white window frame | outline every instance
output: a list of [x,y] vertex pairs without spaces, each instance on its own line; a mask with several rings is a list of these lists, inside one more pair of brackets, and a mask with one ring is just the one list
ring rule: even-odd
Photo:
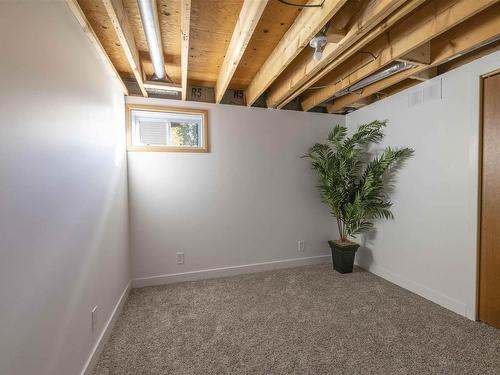
[[[157,152],[208,152],[208,111],[200,109],[184,108],[160,106],[140,105],[136,104],[127,104],[126,109],[127,147],[128,151]],[[185,146],[161,146],[142,144],[140,141],[139,127],[137,123],[137,118],[149,118],[161,121],[164,119],[167,127],[166,131],[167,143],[168,145],[171,135],[171,119],[193,119],[200,122],[200,143],[197,147]]]

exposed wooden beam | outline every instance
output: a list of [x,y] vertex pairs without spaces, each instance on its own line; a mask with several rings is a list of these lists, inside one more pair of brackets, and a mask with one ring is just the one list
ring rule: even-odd
[[342,110],[343,108],[348,107],[353,103],[357,102],[367,97],[371,97],[373,94],[379,93],[386,89],[403,81],[409,78],[413,75],[419,72],[423,68],[419,66],[412,69],[398,73],[383,80],[375,83],[365,88],[358,93],[348,94],[337,99],[335,99],[334,103],[327,106],[327,111],[330,113],[334,113]]
[[[407,55],[414,60],[421,56],[428,59],[424,61],[430,64],[430,40],[443,33],[488,7],[498,2],[498,0],[435,0],[420,8],[408,19],[397,25],[366,48],[377,58],[370,60],[370,56],[356,57],[365,61],[362,65],[356,65],[356,60],[348,60],[318,83],[321,88],[304,95],[302,106],[303,110],[308,110],[330,98],[336,93],[343,90],[364,78],[374,73],[391,62]],[[417,53],[411,54],[416,47]],[[353,72],[351,67],[357,67]]]
[[361,11],[362,5],[366,5],[365,0],[353,0],[348,2],[343,6],[339,12],[337,12],[329,22],[329,25],[326,32],[327,43],[339,43],[347,34],[348,29],[351,22],[354,16]]
[[[335,111],[330,113],[335,113],[342,114],[346,112],[346,111],[351,112],[351,110],[361,108],[392,95],[411,87],[416,85],[420,82],[412,79],[407,79],[400,82],[381,91],[376,92],[372,95],[365,97],[353,103],[349,104],[349,106]],[[321,107],[328,108],[328,105],[320,104]]]
[[344,30],[348,28],[351,23],[352,25],[354,16],[360,12],[367,4],[366,0],[350,0],[334,15],[330,21],[329,29],[335,29]]
[[[370,96],[361,99],[356,102],[350,104],[347,108],[352,109],[358,109],[395,94],[406,89],[417,85],[420,81],[412,79],[406,79],[394,85],[389,87]],[[345,113],[346,109],[341,109],[337,111],[331,113]]]
[[[484,44],[497,39],[500,37],[500,3],[497,3],[445,33],[441,35],[431,42],[431,51],[432,61],[430,66],[436,66],[446,62],[457,56],[468,52]],[[398,73],[383,80],[366,87],[357,94],[351,93],[336,99],[335,102],[327,107],[328,112],[332,113],[350,105],[350,104],[372,95],[409,78],[429,68],[423,65],[419,65],[412,69]]]
[[[248,87],[246,91],[247,105],[252,105],[264,92],[271,84],[307,45],[310,41],[341,8],[348,0],[324,0],[322,7],[317,8],[315,7],[304,8],[268,58],[257,73]],[[310,0],[307,4],[317,3],[317,0]]]
[[68,6],[92,44],[95,48],[99,56],[110,69],[113,75],[117,79],[121,86],[125,95],[128,95],[128,90],[122,79],[113,64],[109,57],[92,28],[85,15],[79,5],[77,0],[65,0]]
[[121,0],[102,0],[112,24],[114,28],[126,57],[139,87],[144,97],[148,96],[147,92],[145,88],[142,76],[140,59],[138,50],[136,46],[134,37],[131,29],[126,11]]
[[245,0],[242,7],[230,42],[216,82],[215,93],[216,103],[220,103],[229,84],[248,45],[256,27],[269,0]]
[[425,81],[433,78],[438,75],[438,71],[437,66],[433,66],[412,76],[410,76],[411,79],[419,81]]
[[497,51],[500,51],[500,39],[495,42],[487,45],[478,49],[465,54],[459,57],[441,65],[438,68],[438,74],[442,74],[446,72],[457,68],[463,65],[471,62],[482,57]]
[[374,101],[382,100],[383,99],[387,97],[395,94],[406,89],[414,86],[422,82],[414,79],[410,78],[402,81],[392,86],[386,88],[378,92],[370,97],[375,99]]
[[432,41],[431,47],[432,65],[438,65],[460,56],[484,46],[489,42],[496,41],[500,38],[500,2],[497,0],[494,5],[472,18]]
[[350,107],[353,108],[358,109],[364,106],[371,104],[374,100],[372,97],[367,97],[351,104]]
[[327,42],[330,43],[338,43],[347,35],[347,31],[345,29],[341,29],[333,27],[329,27],[329,28],[326,34]]
[[188,80],[188,69],[189,53],[190,31],[191,9],[191,0],[181,0],[181,84],[182,90],[181,94],[182,100],[186,100],[187,96]]
[[399,61],[422,65],[429,65],[431,61],[430,41],[423,44],[413,49],[409,52],[401,56],[397,60]]
[[[267,106],[274,108],[276,107],[281,108],[298,95],[298,90],[305,85],[332,62],[353,45],[360,40],[367,44],[366,36],[370,36],[369,32],[373,29],[405,2],[405,0],[370,0],[367,5],[361,12],[356,15],[356,20],[344,38],[337,44],[327,44],[324,49],[320,60],[316,61],[312,58],[313,50],[309,51],[301,55],[273,84],[267,94]],[[412,0],[408,1],[410,5],[415,2],[425,0]],[[379,32],[381,33],[388,27],[386,26]],[[413,10],[415,7],[409,7],[408,11]],[[375,38],[378,34],[371,37]]]

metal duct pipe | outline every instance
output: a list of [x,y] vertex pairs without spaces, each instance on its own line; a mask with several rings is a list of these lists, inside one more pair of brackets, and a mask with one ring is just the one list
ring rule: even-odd
[[137,0],[140,12],[142,22],[150,53],[151,60],[154,68],[156,78],[162,80],[166,77],[164,58],[158,17],[156,0]]
[[371,84],[381,80],[385,78],[405,70],[415,67],[416,65],[411,63],[405,62],[401,62],[397,61],[388,67],[373,74],[363,79],[349,87],[335,94],[333,98],[337,98],[359,90]]
[[378,72],[377,72],[370,76],[365,78],[353,85],[349,87],[348,91],[351,92],[356,91],[365,87],[371,84],[402,71],[415,67],[415,64],[404,62],[400,62],[398,61],[392,65]]

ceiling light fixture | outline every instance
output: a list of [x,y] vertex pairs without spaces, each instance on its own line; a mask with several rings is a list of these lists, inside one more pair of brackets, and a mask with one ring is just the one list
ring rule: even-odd
[[313,59],[316,61],[320,60],[322,55],[322,51],[324,47],[327,43],[327,39],[326,35],[322,32],[320,32],[313,38],[311,40],[309,44],[310,46],[311,47],[315,49],[315,51],[313,55]]

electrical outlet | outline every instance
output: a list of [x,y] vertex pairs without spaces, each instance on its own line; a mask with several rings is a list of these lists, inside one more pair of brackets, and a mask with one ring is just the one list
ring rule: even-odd
[[97,327],[97,314],[98,306],[96,305],[91,311],[91,327],[93,333]]
[[299,240],[298,243],[298,250],[299,252],[303,252],[305,249],[305,241],[303,240]]
[[177,252],[176,255],[176,262],[179,266],[180,265],[184,264],[184,252]]

